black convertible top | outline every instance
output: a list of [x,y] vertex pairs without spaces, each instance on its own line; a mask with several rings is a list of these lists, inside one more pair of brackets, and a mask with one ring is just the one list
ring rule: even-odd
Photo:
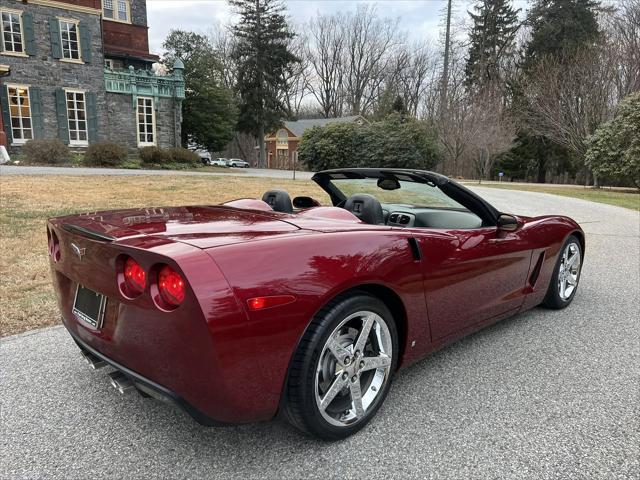
[[391,178],[419,183],[425,183],[438,188],[448,196],[481,218],[484,226],[495,226],[500,212],[479,196],[459,183],[441,174],[429,171],[414,169],[377,168],[344,168],[320,171],[314,174],[312,180],[327,192],[335,206],[342,204],[346,201],[346,196],[330,181],[336,179]]

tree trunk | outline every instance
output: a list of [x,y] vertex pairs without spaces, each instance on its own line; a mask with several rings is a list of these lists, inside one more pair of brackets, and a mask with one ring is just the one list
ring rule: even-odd
[[261,123],[258,128],[259,155],[258,164],[258,168],[266,168],[266,153],[264,137],[265,137],[264,128],[264,124]]

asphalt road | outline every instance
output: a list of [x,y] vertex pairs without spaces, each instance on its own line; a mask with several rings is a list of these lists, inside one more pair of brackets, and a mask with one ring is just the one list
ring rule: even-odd
[[[22,166],[2,165],[0,168],[0,176],[5,175],[76,175],[80,176],[93,175],[122,175],[126,176],[147,175],[170,176],[223,176],[231,174],[236,174],[243,176],[269,178],[282,178],[289,179],[293,178],[293,171],[270,169],[265,169],[249,168],[245,169],[235,168],[230,168],[229,173],[207,172],[202,171],[129,169],[107,168],[67,167],[31,166]],[[308,172],[295,171],[296,179],[310,179],[313,174]]]
[[477,189],[500,209],[525,214],[568,214],[580,222],[587,233],[587,251],[580,287],[572,306],[562,311],[534,309],[469,337],[437,353],[399,374],[386,402],[376,418],[360,434],[339,443],[324,443],[305,437],[281,422],[218,428],[201,427],[180,412],[163,403],[134,395],[120,396],[109,385],[105,371],[91,372],[81,359],[69,336],[59,327],[8,338],[0,341],[0,384],[2,427],[0,434],[0,476],[4,478],[363,478],[537,478],[640,478],[640,324],[637,312],[640,298],[640,221],[638,212],[564,197],[493,189]]

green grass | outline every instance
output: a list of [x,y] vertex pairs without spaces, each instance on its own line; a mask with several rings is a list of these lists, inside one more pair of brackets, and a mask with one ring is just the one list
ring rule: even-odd
[[528,191],[535,192],[553,194],[561,196],[571,197],[601,203],[622,207],[634,210],[640,211],[640,193],[637,191],[630,191],[610,190],[606,188],[597,189],[593,188],[576,186],[545,186],[539,185],[483,183],[479,185],[475,183],[469,185],[477,185],[483,187]]

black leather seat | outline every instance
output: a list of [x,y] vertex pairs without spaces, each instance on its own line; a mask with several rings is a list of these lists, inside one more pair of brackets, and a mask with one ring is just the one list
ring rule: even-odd
[[262,200],[271,206],[274,211],[286,213],[293,213],[293,208],[291,199],[288,193],[284,191],[280,190],[272,190],[268,191],[263,195]]
[[366,223],[375,225],[384,224],[383,210],[381,204],[374,196],[367,194],[355,194],[346,200],[344,208],[352,213],[362,221]]

